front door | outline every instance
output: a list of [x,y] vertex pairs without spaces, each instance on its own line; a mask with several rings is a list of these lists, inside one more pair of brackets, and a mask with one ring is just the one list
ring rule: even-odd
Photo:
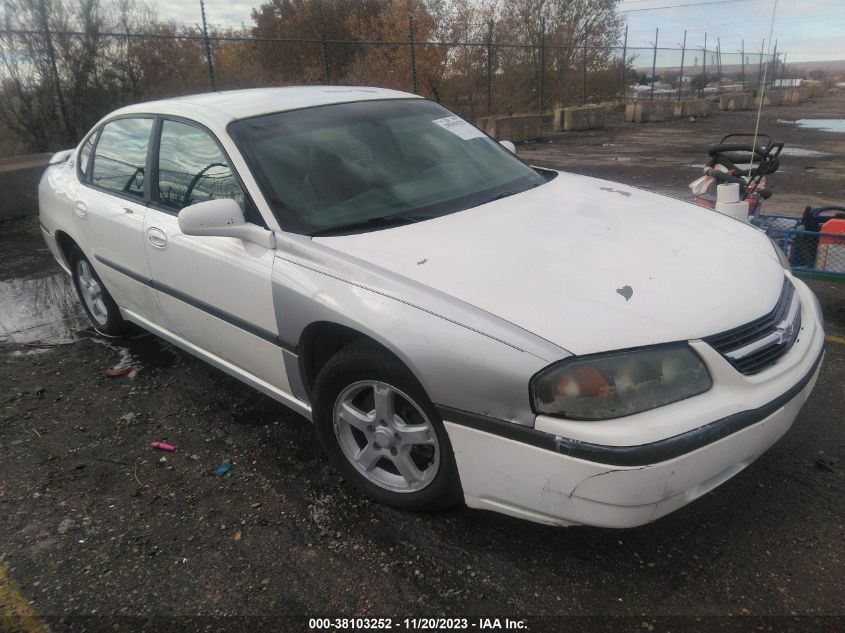
[[273,387],[286,393],[290,392],[279,342],[271,285],[271,274],[274,257],[274,250],[236,238],[187,236],[178,229],[178,213],[184,207],[211,199],[231,198],[239,202],[248,220],[263,223],[217,142],[205,129],[185,121],[165,119],[160,124],[159,154],[154,159],[152,199],[144,225],[144,241],[154,286],[165,320],[165,327],[189,343],[245,371]]

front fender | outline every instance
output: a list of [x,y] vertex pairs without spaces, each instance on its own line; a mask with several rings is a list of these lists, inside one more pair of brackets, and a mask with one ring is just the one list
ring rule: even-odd
[[[462,323],[454,318],[396,298],[381,289],[370,287],[358,280],[353,282],[279,254],[274,261],[273,292],[280,338],[289,343],[297,342],[307,326],[318,321],[335,323],[356,330],[378,342],[401,359],[414,374],[435,404],[477,413],[533,427],[534,418],[529,399],[529,378],[556,358],[547,358]],[[566,356],[565,351],[559,350],[549,355]]]

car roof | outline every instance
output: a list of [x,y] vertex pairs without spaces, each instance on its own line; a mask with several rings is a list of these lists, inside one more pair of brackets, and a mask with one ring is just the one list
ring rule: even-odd
[[277,112],[340,103],[370,100],[406,98],[421,98],[413,94],[384,88],[341,86],[294,86],[213,92],[140,103],[122,108],[108,116],[131,114],[168,114],[186,117],[213,127],[223,127],[233,120]]

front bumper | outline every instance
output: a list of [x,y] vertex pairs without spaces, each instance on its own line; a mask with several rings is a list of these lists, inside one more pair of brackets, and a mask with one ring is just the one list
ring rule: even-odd
[[[791,352],[767,374],[748,378],[724,367],[715,367],[717,374],[725,372],[725,381],[714,381],[714,392],[625,419],[603,423],[561,423],[539,416],[535,430],[440,408],[452,444],[467,506],[497,511],[537,522],[559,525],[583,524],[617,528],[632,527],[653,521],[704,495],[745,468],[787,432],[815,385],[823,354],[824,336],[814,300],[802,297],[805,329]],[[573,439],[570,429],[586,429],[579,438]],[[802,294],[810,292],[802,283]],[[712,358],[714,365],[722,361]]]
[[821,367],[817,366],[810,379],[799,393],[764,419],[724,438],[672,459],[647,466],[615,467],[575,458],[459,424],[445,422],[455,454],[467,505],[471,507],[492,510],[537,522],[556,525],[580,524],[619,528],[638,526],[662,517],[705,494],[744,469],[787,432],[813,388]]

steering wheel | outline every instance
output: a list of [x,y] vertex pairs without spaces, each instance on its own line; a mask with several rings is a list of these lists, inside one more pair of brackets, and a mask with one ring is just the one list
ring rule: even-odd
[[193,176],[187,188],[183,197],[183,207],[189,205],[195,188],[198,183],[208,170],[214,167],[221,167],[228,168],[227,163],[216,162],[208,165]]

